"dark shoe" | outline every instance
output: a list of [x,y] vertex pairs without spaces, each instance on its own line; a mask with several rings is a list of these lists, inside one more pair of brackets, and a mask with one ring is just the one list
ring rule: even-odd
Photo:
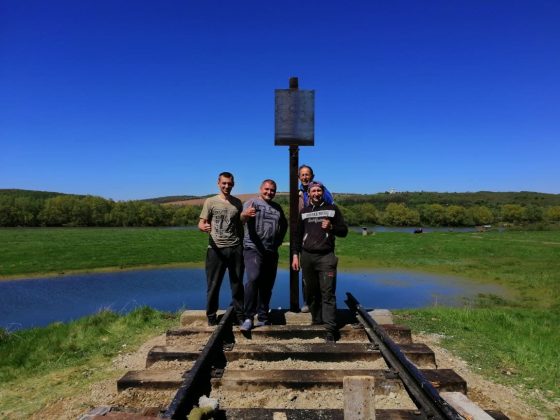
[[301,312],[304,313],[309,313],[310,311],[309,306],[305,304],[304,304],[301,309]]
[[322,325],[324,324],[323,321],[317,321],[313,320],[311,323],[311,325]]
[[209,317],[208,320],[208,326],[214,326],[218,325],[218,322],[216,318]]
[[325,343],[330,344],[335,344],[336,341],[335,338],[334,334],[328,331],[325,337]]

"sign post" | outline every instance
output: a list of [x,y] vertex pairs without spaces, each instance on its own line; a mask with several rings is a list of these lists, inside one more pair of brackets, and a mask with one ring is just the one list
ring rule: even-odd
[[290,249],[288,262],[290,271],[290,311],[299,313],[299,273],[291,268],[291,250],[294,246],[299,211],[298,204],[299,200],[298,181],[299,153],[299,146],[314,146],[314,90],[299,90],[298,77],[291,77],[289,81],[289,90],[275,89],[275,145],[289,146],[290,202]]

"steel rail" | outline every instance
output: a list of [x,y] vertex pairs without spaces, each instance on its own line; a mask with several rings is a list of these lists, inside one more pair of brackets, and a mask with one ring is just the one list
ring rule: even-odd
[[347,292],[347,298],[345,301],[349,308],[356,313],[358,319],[362,324],[366,332],[372,341],[379,349],[388,366],[396,372],[410,396],[424,416],[429,419],[443,419],[464,420],[465,418],[460,414],[441,397],[436,389],[425,377],[415,365],[410,362],[402,352],[399,347],[385,332],[361,305],[352,294]]
[[178,389],[174,398],[161,418],[186,418],[192,409],[198,402],[199,398],[206,392],[210,392],[210,372],[214,361],[223,349],[224,340],[227,333],[231,334],[231,328],[234,316],[234,311],[231,305],[222,317],[218,325],[210,337],[207,343],[201,352],[192,368],[186,376]]

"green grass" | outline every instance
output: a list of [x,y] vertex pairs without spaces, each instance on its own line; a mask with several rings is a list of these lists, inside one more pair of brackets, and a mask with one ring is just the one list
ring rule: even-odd
[[122,351],[132,351],[149,337],[162,333],[168,328],[178,324],[178,314],[160,312],[144,307],[123,316],[107,311],[66,324],[56,323],[44,328],[36,328],[0,334],[0,418],[25,418],[55,400],[87,391],[87,387],[92,383],[114,375],[110,370],[111,360]]
[[550,401],[560,398],[560,328],[560,312],[538,309],[493,306],[489,308],[453,308],[437,307],[407,311],[399,311],[396,315],[398,321],[409,326],[415,331],[442,334],[442,345],[468,362],[471,368],[500,383],[515,387],[535,405],[540,406],[543,399]]
[[127,268],[153,265],[202,263],[207,245],[207,235],[193,230],[160,229],[154,228],[8,228],[0,230],[0,276],[7,277],[53,274],[84,270]]

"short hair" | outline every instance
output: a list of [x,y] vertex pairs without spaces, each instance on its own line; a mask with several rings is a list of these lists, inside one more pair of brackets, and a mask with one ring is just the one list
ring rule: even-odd
[[223,172],[221,172],[218,177],[218,179],[219,181],[221,177],[230,178],[234,181],[234,177],[232,173],[225,171]]
[[275,189],[277,189],[277,185],[275,181],[271,179],[265,179],[263,182],[262,180],[261,187],[266,183],[268,183],[273,184]]
[[311,173],[311,177],[313,178],[314,177],[314,173],[312,168],[308,165],[304,164],[298,168],[298,176],[303,168],[308,168]]

